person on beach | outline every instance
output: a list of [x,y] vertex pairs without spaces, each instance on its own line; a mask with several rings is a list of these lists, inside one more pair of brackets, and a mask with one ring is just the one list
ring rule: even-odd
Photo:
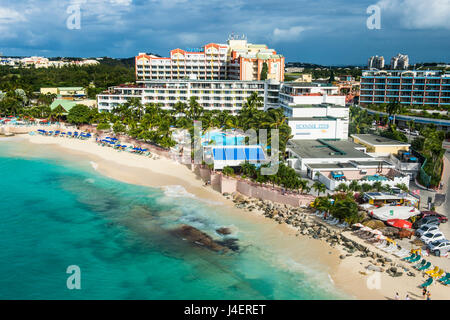
[[398,292],[396,292],[394,299],[396,300],[400,300],[400,298]]
[[431,295],[430,291],[427,291],[426,297],[427,295],[427,300],[431,300]]
[[426,297],[427,293],[427,289],[425,288],[423,288],[422,293],[424,300]]
[[405,300],[411,300],[408,294],[407,294],[405,298]]

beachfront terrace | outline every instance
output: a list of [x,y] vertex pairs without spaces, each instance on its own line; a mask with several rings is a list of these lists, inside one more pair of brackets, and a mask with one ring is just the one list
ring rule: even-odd
[[372,185],[379,182],[383,185],[394,187],[398,184],[404,184],[409,186],[410,177],[395,169],[395,165],[385,161],[377,161],[351,161],[343,163],[317,164],[307,164],[308,171],[312,173],[313,177],[317,178],[320,182],[324,183],[329,190],[334,191],[338,185],[343,184],[348,186],[354,181],[358,181],[360,185],[365,183]]

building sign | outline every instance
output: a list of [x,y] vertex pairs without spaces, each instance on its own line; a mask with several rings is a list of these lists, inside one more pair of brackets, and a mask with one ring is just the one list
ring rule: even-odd
[[296,127],[296,129],[304,129],[313,130],[317,129],[321,130],[325,129],[329,129],[329,124],[297,124]]
[[196,48],[186,48],[186,50],[184,51],[191,52],[204,52],[204,49],[202,48],[198,48],[198,47]]

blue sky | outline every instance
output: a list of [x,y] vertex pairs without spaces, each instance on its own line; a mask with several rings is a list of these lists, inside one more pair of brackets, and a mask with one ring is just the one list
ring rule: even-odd
[[[383,55],[388,59],[398,53],[409,54],[411,62],[437,61],[450,62],[450,0],[223,0],[13,0],[0,0],[0,51],[5,55],[28,55],[92,57],[96,56],[131,57],[140,52],[151,52],[167,56],[170,49],[199,47],[210,42],[224,43],[231,32],[246,34],[250,42],[267,44],[285,56],[287,61],[299,61],[330,65],[353,64],[365,64],[370,55]],[[365,12],[370,5],[377,5],[381,10],[381,30],[369,30],[365,24],[369,14]],[[81,20],[80,29],[68,30],[66,23],[69,16],[66,8],[77,3],[81,9]]]

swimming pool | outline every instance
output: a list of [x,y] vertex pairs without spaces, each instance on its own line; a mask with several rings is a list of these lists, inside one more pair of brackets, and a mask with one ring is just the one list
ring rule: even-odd
[[372,175],[370,176],[366,176],[362,178],[362,180],[375,181],[387,181],[388,179],[387,177],[378,175]]
[[243,136],[230,135],[222,132],[208,132],[202,136],[202,144],[203,146],[210,145],[224,145],[228,146],[233,145],[244,145],[245,143],[245,137]]

